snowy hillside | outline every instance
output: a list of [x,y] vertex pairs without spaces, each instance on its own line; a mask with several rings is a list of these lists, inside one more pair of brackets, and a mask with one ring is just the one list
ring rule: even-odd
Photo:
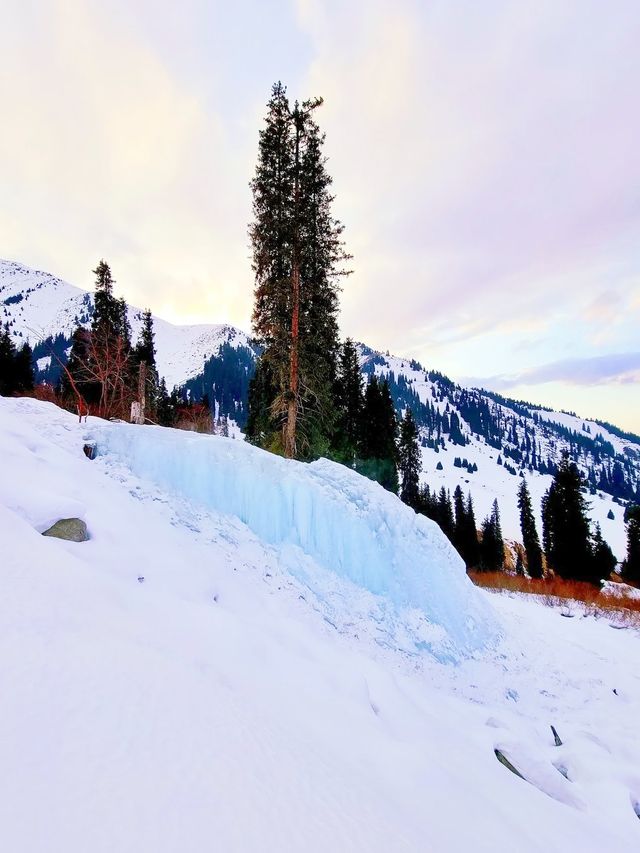
[[[3,324],[8,322],[15,341],[29,340],[32,346],[40,340],[60,334],[70,338],[77,325],[89,323],[93,307],[92,295],[48,273],[35,270],[15,262],[0,260],[0,319]],[[228,343],[233,347],[248,346],[247,336],[239,330],[224,324],[209,324],[178,326],[154,316],[154,323],[159,369],[169,388],[181,384],[201,372],[204,362],[219,349],[221,344]],[[129,307],[129,317],[135,342],[141,327],[141,312],[139,308]],[[46,363],[39,365],[42,369]]]
[[640,439],[577,416],[536,407],[458,385],[436,371],[425,370],[418,362],[382,354],[360,345],[363,372],[387,377],[398,411],[410,405],[420,427],[422,441],[423,481],[437,491],[443,486],[452,492],[458,485],[473,497],[478,523],[488,514],[495,497],[499,502],[505,536],[519,541],[521,537],[517,504],[517,493],[521,475],[526,477],[540,524],[540,500],[552,481],[553,468],[565,451],[575,461],[590,485],[589,505],[592,519],[600,523],[604,537],[620,560],[624,557],[626,546],[624,507],[617,500],[640,499]]
[[[91,421],[86,425],[48,403],[0,398],[0,535],[3,545],[0,605],[0,662],[6,687],[0,707],[0,756],[4,781],[0,803],[0,847],[19,853],[123,853],[127,851],[349,851],[354,853],[492,851],[636,851],[640,842],[640,749],[636,731],[640,684],[627,662],[638,657],[638,635],[592,619],[567,619],[536,604],[496,597],[473,587],[439,531],[370,482],[328,463],[301,467],[221,437]],[[68,515],[86,520],[90,541],[75,544],[39,535],[56,519]],[[91,462],[81,450],[88,437],[98,442],[99,456]],[[495,759],[498,748],[527,779],[518,778]],[[407,564],[400,537],[416,548],[413,565]],[[554,724],[564,744],[555,747],[550,725]]]

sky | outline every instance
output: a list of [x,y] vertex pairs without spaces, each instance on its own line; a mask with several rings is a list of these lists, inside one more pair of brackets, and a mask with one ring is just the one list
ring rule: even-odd
[[250,180],[255,166],[258,135],[272,83],[282,79],[293,99],[321,95],[325,102],[319,114],[336,198],[333,211],[343,221],[354,272],[344,283],[341,304],[341,332],[381,350],[412,357],[463,382],[610,421],[640,433],[640,6],[636,0],[386,0],[181,0],[180,4],[143,0],[4,0],[0,6],[0,187],[0,256],[44,269],[89,290],[97,259],[109,260],[121,296],[174,322],[228,322],[249,330],[253,293],[247,226],[251,218]]

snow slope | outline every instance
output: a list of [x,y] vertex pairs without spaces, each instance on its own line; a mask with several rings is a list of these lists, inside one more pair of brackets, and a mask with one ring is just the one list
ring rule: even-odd
[[426,616],[425,637],[417,642],[418,648],[429,648],[436,656],[456,658],[493,642],[499,627],[489,608],[467,579],[463,561],[435,523],[417,514],[377,484],[338,464],[323,459],[310,464],[286,460],[239,441],[153,427],[142,429],[126,424],[93,427],[91,435],[97,439],[98,452],[119,460],[134,473],[170,492],[212,510],[237,517],[264,542],[286,550],[280,561],[318,594],[319,586],[315,579],[320,566],[380,597],[394,608],[414,610],[413,620]]
[[[630,662],[638,656],[638,636],[592,619],[564,619],[556,611],[475,590],[461,593],[461,606],[478,599],[502,626],[501,638],[454,665],[414,646],[409,610],[396,607],[395,623],[376,595],[296,551],[263,540],[231,512],[218,512],[207,494],[178,479],[175,467],[162,485],[159,471],[131,471],[139,446],[127,427],[91,421],[86,426],[46,403],[0,399],[0,535],[1,539],[0,656],[4,688],[0,705],[0,848],[17,853],[256,851],[513,851],[636,851],[640,842],[640,747],[636,733],[640,682]],[[78,545],[40,536],[60,514],[84,517],[92,539]],[[196,442],[189,434],[166,432],[173,440],[143,457],[140,466],[154,466],[163,453],[194,458]],[[239,466],[244,449],[256,469],[258,457],[243,445],[214,437],[203,440]],[[333,489],[322,469],[309,475],[313,503],[324,500],[316,490]],[[88,433],[98,439],[103,455],[89,462],[80,449]],[[530,781],[520,780],[496,761],[493,749],[500,748]],[[279,468],[257,470],[256,479],[291,476],[284,462]],[[366,499],[357,511],[373,510],[374,494],[363,484]],[[156,445],[158,432],[140,427],[147,443]],[[564,746],[554,747],[550,724],[557,727]],[[290,573],[294,562],[305,562],[306,576]],[[202,480],[217,476],[209,467]]]
[[[70,338],[77,325],[89,323],[93,307],[92,295],[48,273],[32,269],[16,262],[0,260],[0,320],[8,323],[15,341],[29,340],[32,345],[38,341],[60,333]],[[248,346],[248,338],[243,332],[225,324],[176,325],[154,316],[158,368],[169,388],[181,384],[200,372],[207,358],[217,352],[220,345],[227,342],[235,346]],[[141,309],[129,306],[129,316],[133,340],[137,340],[142,324]]]

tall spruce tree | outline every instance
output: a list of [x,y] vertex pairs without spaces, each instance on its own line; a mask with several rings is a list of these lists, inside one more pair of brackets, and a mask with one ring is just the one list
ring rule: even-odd
[[76,406],[80,403],[79,397],[87,403],[96,403],[99,397],[99,391],[97,383],[92,383],[88,368],[91,331],[82,327],[77,327],[72,336],[72,344],[68,360],[61,381],[61,392],[65,405]]
[[576,464],[565,455],[560,464],[550,487],[543,499],[543,541],[547,563],[561,578],[597,583],[599,579],[595,571],[590,540],[590,526],[586,511],[588,506],[582,492],[582,479]]
[[[136,378],[136,370],[139,370],[142,363],[146,364],[145,373],[145,391],[147,412],[153,417],[157,414],[157,410],[159,398],[159,381],[156,361],[155,334],[151,309],[143,311],[142,324],[138,341],[132,352],[132,383],[135,384]],[[126,317],[126,308],[124,316]]]
[[0,395],[7,396],[12,395],[16,390],[16,351],[10,334],[9,325],[5,323],[4,327],[0,327]]
[[624,518],[626,523],[627,533],[627,552],[622,568],[622,574],[625,580],[631,583],[640,584],[640,505],[634,504],[628,506],[625,510]]
[[380,380],[373,374],[370,378],[365,391],[364,406],[362,420],[362,436],[360,446],[360,457],[356,465],[358,471],[371,479],[376,480],[388,490],[398,494],[397,449],[396,443],[398,428],[396,415],[387,379]]
[[420,488],[420,495],[419,512],[423,514],[432,520],[438,523],[438,501],[436,493],[431,491],[428,485],[426,484]]
[[5,327],[0,327],[0,395],[6,396],[29,393],[33,390],[34,386],[33,353],[29,343],[25,342],[18,351],[10,335],[9,325],[5,323]]
[[482,539],[480,547],[480,556],[481,568],[485,571],[500,571],[504,566],[504,543],[502,534],[499,510],[497,500],[494,500],[492,510],[490,514],[484,521],[482,525]]
[[398,467],[401,478],[400,499],[417,511],[419,504],[419,479],[422,466],[422,460],[420,448],[418,441],[418,430],[411,411],[408,407],[400,426],[400,434],[398,446]]
[[143,311],[142,320],[142,325],[139,338],[135,348],[135,357],[138,362],[144,361],[149,369],[156,370],[156,359],[155,336],[152,313],[150,309]]
[[116,321],[114,327],[114,334],[121,338],[127,351],[131,351],[131,329],[128,317],[128,306],[123,296],[116,300]]
[[443,532],[451,542],[453,542],[455,526],[454,514],[451,503],[451,498],[449,493],[443,485],[438,493],[437,504],[437,521]]
[[127,307],[124,299],[116,299],[113,292],[113,281],[109,265],[102,259],[94,271],[95,276],[94,307],[90,331],[78,328],[74,334],[71,354],[63,382],[63,393],[77,405],[88,404],[100,417],[128,417],[130,403],[135,395],[131,372],[131,334],[127,314]]
[[542,550],[541,548],[532,507],[531,499],[526,480],[522,478],[518,493],[518,506],[520,513],[520,523],[526,557],[528,574],[532,578],[542,578],[543,572]]
[[466,522],[466,510],[464,496],[461,486],[458,484],[455,489],[453,497],[454,509],[454,545],[467,565],[467,561],[464,555],[464,538]]
[[336,450],[337,458],[350,464],[356,459],[362,430],[362,420],[364,404],[363,381],[357,351],[351,339],[347,338],[340,350],[338,362],[338,373],[336,385],[336,401],[338,412],[336,435],[333,443]]
[[454,491],[454,510],[455,522],[453,543],[464,561],[467,568],[474,568],[478,566],[479,560],[479,546],[473,505],[470,493],[465,501],[462,489],[459,484]]
[[273,412],[272,407],[275,396],[275,382],[269,361],[258,356],[256,361],[254,373],[249,383],[247,423],[245,429],[246,441],[274,452],[280,452],[282,445],[278,421]]
[[19,394],[33,392],[34,386],[33,352],[31,347],[28,342],[25,342],[15,355],[15,389]]
[[467,498],[466,508],[465,533],[465,550],[467,563],[470,568],[474,568],[478,566],[480,562],[480,548],[477,525],[472,497],[469,491]]
[[[260,393],[260,400],[249,402],[254,411],[251,426],[275,424],[281,449],[286,457],[313,457],[327,450],[332,433],[335,408],[333,399],[338,345],[338,278],[346,273],[342,265],[347,258],[341,237],[343,227],[332,215],[331,181],[322,152],[323,139],[312,113],[323,102],[319,99],[290,107],[285,87],[279,82],[272,89],[264,128],[260,131],[258,164],[252,183],[254,220],[250,230],[255,278],[254,333],[263,350],[260,358],[267,366],[260,383],[252,387]],[[260,442],[276,450],[279,444],[269,434]],[[268,401],[269,414],[256,412],[256,402],[263,406]]]
[[592,545],[593,576],[594,580],[607,580],[612,572],[615,568],[617,563],[616,559],[608,543],[603,539],[600,524],[596,522]]
[[122,317],[118,302],[113,293],[113,279],[109,265],[102,259],[93,272],[96,277],[94,288],[94,306],[91,329],[93,333],[107,332],[112,335],[121,323]]

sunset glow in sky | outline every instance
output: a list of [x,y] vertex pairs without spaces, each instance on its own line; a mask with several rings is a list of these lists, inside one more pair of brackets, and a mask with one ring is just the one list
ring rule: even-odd
[[258,132],[272,82],[282,79],[293,99],[321,95],[326,99],[318,118],[327,135],[326,152],[355,273],[343,284],[341,331],[382,350],[413,357],[455,379],[612,421],[640,433],[640,6],[636,0],[385,0],[239,0],[235,2],[122,0],[9,0],[0,4],[0,184],[0,256],[44,269],[90,290],[95,262],[103,256],[112,266],[119,294],[167,319],[183,322],[228,322],[249,329],[253,287],[247,231],[251,215],[250,180],[255,162]]

